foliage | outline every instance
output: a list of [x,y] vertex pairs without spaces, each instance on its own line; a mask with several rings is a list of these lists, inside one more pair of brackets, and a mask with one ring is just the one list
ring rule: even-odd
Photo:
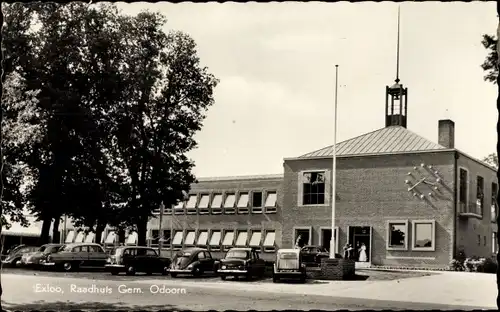
[[484,162],[493,167],[497,169],[498,169],[499,165],[498,160],[498,156],[496,153],[492,153],[482,159]]
[[42,242],[47,240],[50,223],[64,214],[71,216],[80,225],[96,229],[97,236],[105,224],[135,227],[139,233],[139,244],[145,244],[147,222],[162,201],[169,206],[177,203],[195,180],[191,171],[195,164],[184,155],[197,146],[193,135],[201,129],[206,112],[213,103],[213,90],[219,81],[200,64],[195,42],[183,32],[163,32],[166,20],[161,14],[143,12],[135,16],[123,16],[114,5],[89,5],[77,2],[62,5],[54,3],[9,4],[4,6],[5,21],[3,47],[6,71],[17,71],[26,82],[27,93],[36,90],[37,107],[42,117],[36,124],[44,129],[41,140],[21,148],[12,161],[22,163],[31,175],[32,183],[26,187],[26,195],[21,199],[43,223]]
[[455,271],[464,271],[464,266],[463,262],[460,261],[456,259],[453,259],[450,263],[450,267],[449,265],[450,270]]
[[485,34],[481,43],[488,52],[485,60],[481,66],[486,73],[484,77],[484,80],[489,82],[496,83],[498,75],[498,55],[496,46],[498,41],[495,36]]

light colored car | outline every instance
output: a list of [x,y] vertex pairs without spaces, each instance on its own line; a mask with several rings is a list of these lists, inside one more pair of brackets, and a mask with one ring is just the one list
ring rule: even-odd
[[273,274],[273,281],[274,283],[278,282],[281,278],[299,279],[303,284],[306,280],[306,267],[302,260],[300,249],[279,249],[276,253],[276,257],[274,265]]

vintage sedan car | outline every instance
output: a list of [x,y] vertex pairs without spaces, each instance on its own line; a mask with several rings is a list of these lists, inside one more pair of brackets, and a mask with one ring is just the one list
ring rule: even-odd
[[120,273],[124,272],[128,275],[133,275],[138,272],[142,272],[150,275],[154,273],[160,273],[164,275],[168,274],[169,267],[171,263],[170,259],[159,256],[156,250],[150,247],[136,246],[120,246],[113,250],[110,255],[105,266],[107,270],[111,272],[112,275],[116,275]]
[[66,271],[78,270],[80,268],[104,268],[108,256],[104,250],[99,244],[91,243],[74,243],[68,244],[60,248],[58,252],[49,255],[44,259],[40,259],[40,264],[45,267],[50,267]]
[[49,255],[56,252],[61,248],[62,244],[45,244],[40,247],[37,251],[26,253],[22,256],[21,261],[21,265],[24,266],[29,267],[33,267],[38,266],[41,259],[44,259]]
[[249,280],[253,277],[263,277],[265,272],[265,261],[259,257],[257,250],[250,248],[231,248],[226,254],[224,258],[220,260],[218,273],[223,281],[229,276],[236,278],[240,277],[244,277]]
[[[302,260],[306,265],[307,266],[320,266],[323,258],[329,258],[329,251],[325,248],[321,246],[308,245],[301,248],[300,251],[302,256]],[[342,258],[341,254],[336,254],[335,257],[338,258]]]
[[196,276],[211,272],[214,273],[216,272],[216,260],[212,256],[210,252],[206,249],[200,248],[189,248],[184,250],[177,253],[172,260],[171,266],[169,270],[171,277],[175,278],[179,274],[184,274]]
[[299,279],[303,284],[306,280],[306,265],[302,261],[300,249],[279,249],[276,253],[276,258],[273,269],[273,280],[274,284],[283,278],[288,278]]
[[21,260],[24,254],[30,253],[38,250],[39,247],[31,246],[26,246],[22,245],[24,246],[19,246],[11,250],[7,255],[3,261],[2,259],[2,265],[6,267],[16,267],[21,265]]

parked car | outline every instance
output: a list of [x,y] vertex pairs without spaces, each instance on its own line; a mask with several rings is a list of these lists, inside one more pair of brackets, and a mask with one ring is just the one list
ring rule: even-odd
[[205,273],[211,272],[213,273],[217,272],[216,267],[216,260],[212,256],[210,252],[206,249],[200,248],[189,248],[184,250],[177,253],[172,260],[171,266],[169,271],[171,276],[175,278],[179,274],[186,274],[196,276],[200,276]]
[[107,270],[111,272],[114,275],[124,272],[128,275],[133,275],[138,272],[143,272],[149,275],[155,273],[167,274],[171,263],[170,259],[159,256],[156,250],[150,247],[134,246],[122,246],[114,249],[110,255],[105,266]]
[[2,260],[2,265],[8,267],[13,267],[20,266],[22,257],[24,254],[36,251],[40,247],[31,246],[27,246],[23,245],[13,249],[8,253],[4,260]]
[[12,245],[10,249],[4,250],[4,252],[1,256],[1,260],[5,260],[9,254],[16,252],[18,250],[23,247],[26,247],[26,245],[22,244],[18,245]]
[[104,268],[108,256],[99,244],[91,243],[74,243],[65,245],[57,252],[46,256],[46,258],[40,260],[40,264],[46,267],[52,267],[60,270],[69,271],[77,270],[80,268]]
[[273,280],[274,284],[283,278],[290,278],[299,279],[303,284],[306,280],[306,267],[305,263],[303,263],[301,254],[300,249],[279,249],[276,253],[276,259],[274,264],[273,273]]
[[231,248],[226,254],[224,258],[220,260],[219,270],[217,271],[223,281],[226,277],[231,276],[235,278],[244,277],[248,280],[255,276],[259,277],[263,277],[265,272],[265,261],[259,257],[258,253],[255,249],[249,248]]
[[[302,256],[302,260],[306,265],[307,266],[320,266],[323,258],[328,258],[330,257],[329,252],[327,249],[321,246],[308,245],[301,248],[300,251]],[[341,258],[343,257],[339,254],[335,254],[336,259],[337,258]]]
[[22,258],[21,259],[21,265],[30,267],[34,266],[38,266],[41,259],[44,259],[49,255],[56,252],[61,248],[62,244],[46,244],[39,247],[36,251],[23,254]]

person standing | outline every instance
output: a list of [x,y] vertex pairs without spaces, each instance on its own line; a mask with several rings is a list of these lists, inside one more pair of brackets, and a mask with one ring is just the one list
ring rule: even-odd
[[367,262],[366,245],[363,243],[362,242],[359,254],[359,262]]

